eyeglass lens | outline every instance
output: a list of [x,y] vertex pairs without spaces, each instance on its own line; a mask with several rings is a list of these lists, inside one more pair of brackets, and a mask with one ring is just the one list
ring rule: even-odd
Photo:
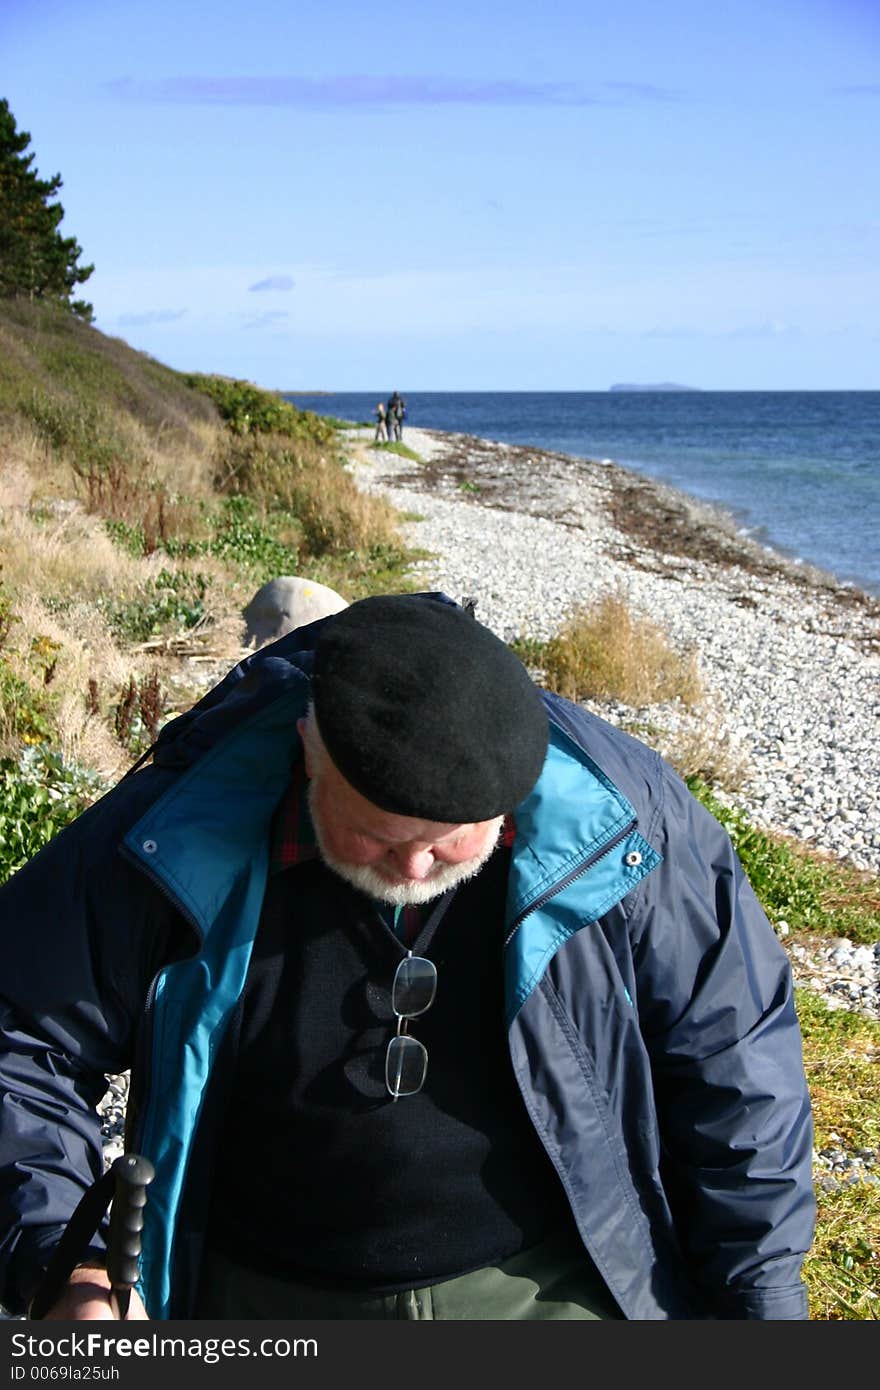
[[392,985],[392,1009],[398,1017],[413,1018],[425,1012],[432,1004],[436,993],[437,983],[437,972],[434,963],[425,957],[406,956],[398,965]]
[[386,1054],[386,1087],[394,1098],[415,1094],[420,1090],[424,1082],[427,1069],[427,1051],[420,1041],[406,1034],[399,1034],[390,1040]]

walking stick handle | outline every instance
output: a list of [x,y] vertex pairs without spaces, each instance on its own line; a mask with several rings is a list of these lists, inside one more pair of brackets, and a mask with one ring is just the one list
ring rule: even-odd
[[132,1153],[127,1153],[116,1159],[112,1166],[115,1183],[110,1219],[110,1227],[107,1255],[107,1271],[111,1286],[111,1303],[116,1317],[121,1320],[126,1318],[130,1300],[130,1292],[139,1279],[140,1269],[141,1240],[148,1187],[155,1175],[154,1167],[145,1157]]

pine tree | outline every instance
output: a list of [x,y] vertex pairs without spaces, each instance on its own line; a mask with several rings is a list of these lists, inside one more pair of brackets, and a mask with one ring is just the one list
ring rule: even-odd
[[58,229],[65,212],[61,204],[54,200],[63,183],[60,174],[44,181],[32,167],[35,153],[25,154],[31,138],[29,133],[18,130],[7,100],[0,98],[0,298],[26,297],[32,300],[52,300],[64,303],[73,313],[90,322],[93,316],[92,306],[84,301],[70,299],[75,287],[87,280],[94,270],[94,265],[81,267],[76,264],[83,251],[75,239],[62,237]]

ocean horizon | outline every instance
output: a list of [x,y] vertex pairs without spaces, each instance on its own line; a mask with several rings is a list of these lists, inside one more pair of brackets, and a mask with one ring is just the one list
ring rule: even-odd
[[[783,555],[813,565],[841,580],[880,597],[880,391],[706,391],[687,388],[610,390],[599,392],[409,392],[397,385],[407,404],[406,426],[451,431],[598,460],[607,459],[725,510],[743,533]],[[379,392],[281,392],[297,407],[359,423],[373,422],[376,402],[387,399],[393,388]]]

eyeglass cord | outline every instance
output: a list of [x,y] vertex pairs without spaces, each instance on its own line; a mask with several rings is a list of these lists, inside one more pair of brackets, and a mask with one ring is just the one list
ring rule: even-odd
[[[442,920],[451,904],[459,885],[455,885],[435,900],[432,905],[430,913],[412,942],[403,942],[398,934],[388,923],[381,909],[377,907],[378,916],[384,928],[393,935],[396,943],[405,955],[425,955]],[[403,910],[395,909],[395,925]]]

